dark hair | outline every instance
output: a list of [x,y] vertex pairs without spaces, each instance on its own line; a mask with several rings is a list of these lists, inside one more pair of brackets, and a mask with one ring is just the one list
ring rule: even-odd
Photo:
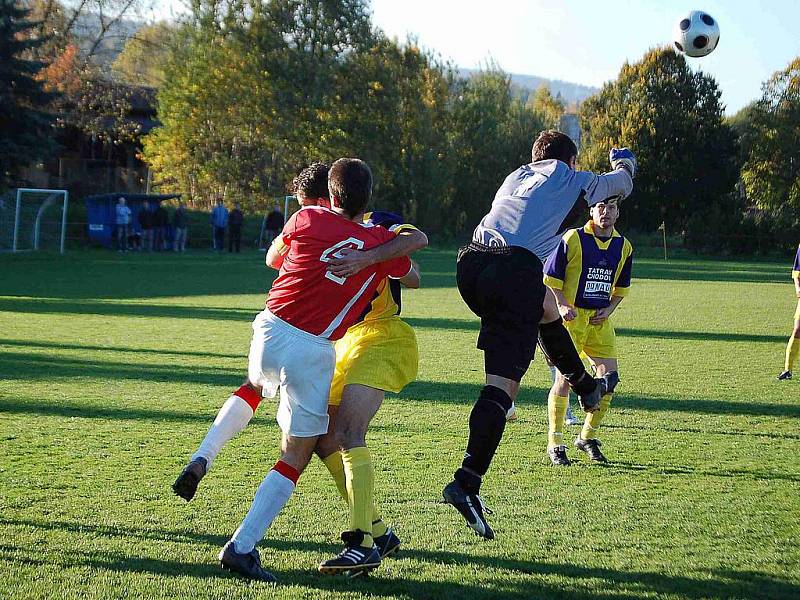
[[330,169],[328,176],[328,184],[331,201],[335,196],[338,200],[338,205],[351,218],[364,211],[371,197],[373,180],[370,168],[364,161],[354,158],[341,158],[334,162]]
[[315,162],[304,168],[292,181],[291,188],[292,193],[297,194],[301,194],[305,197],[310,198],[317,198],[328,199],[328,177],[329,167],[326,163]]
[[577,156],[577,147],[570,137],[563,133],[553,130],[548,130],[540,132],[534,143],[532,149],[532,162],[550,159],[557,159],[568,164],[572,158]]

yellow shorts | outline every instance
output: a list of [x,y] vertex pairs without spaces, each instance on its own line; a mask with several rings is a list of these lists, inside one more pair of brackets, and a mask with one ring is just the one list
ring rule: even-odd
[[588,357],[609,359],[617,358],[615,339],[615,331],[609,319],[598,325],[589,325],[589,318],[595,314],[595,309],[576,308],[577,316],[571,321],[565,321],[564,323],[579,353]]
[[335,343],[336,365],[329,398],[329,405],[338,406],[341,402],[344,385],[358,384],[390,392],[398,392],[416,378],[418,367],[418,348],[415,334],[412,328],[398,317],[362,322],[348,329],[344,337]]

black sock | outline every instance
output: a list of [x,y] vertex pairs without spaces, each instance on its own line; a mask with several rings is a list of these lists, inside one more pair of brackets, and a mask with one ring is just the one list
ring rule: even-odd
[[511,399],[507,393],[494,386],[488,385],[483,387],[478,399],[472,409],[469,423],[470,431],[466,454],[461,468],[456,471],[455,478],[469,493],[478,493],[482,477],[487,471],[502,437],[506,421],[506,414],[512,404]]
[[587,372],[570,336],[563,324],[562,318],[550,323],[541,324],[539,328],[540,342],[543,350],[553,364],[558,370],[565,377],[577,394],[586,395],[594,391],[596,384],[593,377]]

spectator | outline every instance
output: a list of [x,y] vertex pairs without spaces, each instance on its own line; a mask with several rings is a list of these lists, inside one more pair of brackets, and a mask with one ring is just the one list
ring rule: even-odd
[[266,247],[268,248],[277,236],[279,235],[283,228],[285,222],[285,218],[279,204],[275,204],[272,211],[267,215],[266,224],[267,239],[266,240]]
[[224,250],[224,242],[225,230],[228,220],[228,211],[225,207],[222,198],[218,198],[216,201],[216,205],[212,211],[211,216],[211,221],[213,232],[214,250],[221,252]]
[[173,247],[174,251],[184,252],[185,250],[187,238],[187,216],[184,203],[180,200],[173,217],[174,238]]
[[128,248],[128,238],[131,219],[131,210],[126,204],[126,198],[120,197],[116,206],[116,229],[118,252],[127,252]]
[[241,239],[241,232],[243,224],[243,214],[240,208],[240,204],[236,203],[233,211],[230,212],[228,225],[229,231],[229,253],[234,251],[234,247],[236,253],[240,253]]
[[141,245],[144,250],[152,251],[153,247],[153,214],[149,203],[145,203],[142,207],[138,214],[138,219],[141,230],[142,240]]
[[169,223],[169,214],[160,202],[153,216],[154,226],[154,240],[155,248],[158,252],[164,250],[166,245],[166,236]]

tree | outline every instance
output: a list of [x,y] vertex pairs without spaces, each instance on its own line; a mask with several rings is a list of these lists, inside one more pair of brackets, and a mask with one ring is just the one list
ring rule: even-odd
[[449,193],[455,209],[451,217],[456,232],[474,225],[486,213],[504,176],[516,168],[531,161],[531,147],[536,134],[545,127],[541,117],[511,92],[510,77],[494,65],[489,65],[487,69],[465,80],[459,81],[453,93],[449,132],[451,159],[453,163],[454,175]]
[[565,104],[561,98],[552,96],[550,89],[546,85],[542,85],[536,91],[528,100],[527,106],[540,116],[545,129],[559,129],[561,118],[565,111]]
[[175,32],[175,27],[168,23],[163,21],[151,25],[147,25],[138,30],[136,34],[127,41],[122,51],[117,57],[112,66],[112,71],[124,82],[132,85],[158,88],[165,82],[164,68],[169,56],[170,48]]
[[776,73],[764,84],[762,98],[755,103],[750,112],[751,119],[748,156],[742,171],[742,177],[749,199],[761,209],[772,213],[786,225],[800,225],[800,114],[800,57],[793,60],[785,69]]
[[46,109],[53,96],[45,91],[37,75],[44,66],[43,62],[22,58],[25,53],[35,49],[44,43],[43,38],[29,37],[28,33],[36,27],[36,23],[27,19],[29,11],[23,8],[14,0],[0,0],[0,186],[13,185],[19,176],[20,169],[32,161],[46,157],[53,149],[50,133],[52,119]]
[[666,47],[651,50],[637,63],[624,65],[617,80],[606,84],[599,93],[585,101],[581,108],[581,122],[585,135],[585,144],[579,159],[582,167],[600,171],[608,169],[607,155],[611,147],[628,146],[636,153],[639,167],[634,193],[622,214],[625,226],[653,231],[664,220],[672,231],[707,225],[708,211],[714,205],[724,204],[726,196],[734,189],[738,173],[736,140],[732,130],[724,121],[719,88],[711,76],[690,70],[683,56]]

